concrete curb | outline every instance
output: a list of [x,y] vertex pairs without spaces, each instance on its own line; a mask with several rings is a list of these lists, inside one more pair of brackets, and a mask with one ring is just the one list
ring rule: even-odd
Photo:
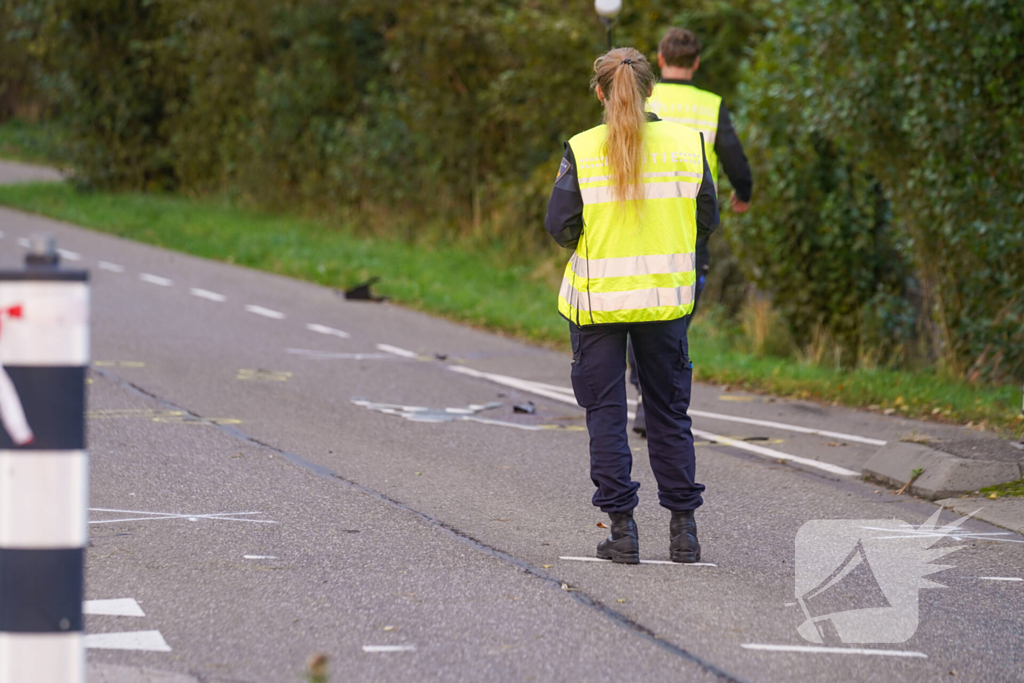
[[888,484],[902,486],[910,479],[912,471],[919,468],[924,471],[908,490],[911,494],[932,500],[949,498],[985,487],[1024,478],[1021,465],[1014,462],[969,459],[957,457],[931,448],[922,444],[903,442],[894,442],[882,447],[863,467],[863,474]]
[[86,680],[90,683],[199,683],[198,679],[191,676],[171,672],[133,667],[110,665],[90,662],[87,667],[87,675]]

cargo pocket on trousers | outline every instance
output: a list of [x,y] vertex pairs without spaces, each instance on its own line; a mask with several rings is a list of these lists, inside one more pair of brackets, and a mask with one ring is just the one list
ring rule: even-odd
[[571,375],[571,381],[575,397],[579,405],[584,408],[590,408],[597,404],[596,397],[587,379],[582,350],[582,342],[579,330],[570,327],[570,338],[573,353]]
[[692,379],[692,371],[693,365],[688,356],[687,347],[687,343],[685,339],[680,339],[679,343],[678,358],[675,365],[673,375],[673,395],[672,404],[675,405],[684,402],[689,403],[689,398]]

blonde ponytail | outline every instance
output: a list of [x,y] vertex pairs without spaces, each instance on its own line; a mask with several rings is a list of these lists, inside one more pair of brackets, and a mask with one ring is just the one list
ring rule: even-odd
[[595,61],[592,88],[600,86],[604,100],[604,122],[608,127],[606,152],[612,172],[612,195],[618,201],[641,200],[645,197],[642,173],[647,116],[645,104],[655,80],[651,66],[641,53],[632,48],[619,48],[607,52]]

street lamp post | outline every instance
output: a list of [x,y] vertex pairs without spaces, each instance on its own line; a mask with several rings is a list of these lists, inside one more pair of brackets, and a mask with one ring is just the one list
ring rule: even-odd
[[595,0],[594,6],[596,11],[605,27],[607,32],[608,50],[610,51],[613,46],[613,29],[615,21],[622,9],[622,4],[621,0]]

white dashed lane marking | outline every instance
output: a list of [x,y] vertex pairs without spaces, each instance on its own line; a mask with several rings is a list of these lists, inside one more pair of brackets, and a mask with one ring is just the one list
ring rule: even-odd
[[275,320],[280,320],[286,318],[285,314],[274,310],[255,305],[247,305],[244,309],[248,312]]
[[83,639],[86,649],[132,650],[162,652],[170,652],[171,648],[158,630],[112,633],[86,634]]
[[123,273],[125,269],[123,266],[113,263],[105,261],[98,261],[98,267],[103,270],[115,273]]
[[377,344],[376,348],[381,351],[403,357],[408,358],[418,358],[419,354],[402,348],[386,344]]
[[416,651],[416,645],[364,645],[362,648],[364,652],[371,653],[384,653],[407,652],[412,652]]
[[26,238],[22,237],[17,240],[20,247],[29,248],[31,245],[30,241]]
[[173,281],[169,279],[146,273],[141,273],[139,279],[145,282],[164,287],[169,287],[173,285]]
[[90,615],[122,616],[137,617],[144,617],[145,614],[136,600],[131,598],[124,598],[122,599],[88,600],[83,602],[83,614]]
[[75,252],[69,250],[58,248],[57,251],[61,258],[68,261],[79,261],[83,258],[81,255]]
[[351,337],[349,333],[316,323],[310,323],[305,327],[311,331],[326,335],[335,336],[346,339]]
[[221,294],[200,288],[193,288],[189,290],[193,296],[215,302],[222,302],[226,301],[227,297]]

